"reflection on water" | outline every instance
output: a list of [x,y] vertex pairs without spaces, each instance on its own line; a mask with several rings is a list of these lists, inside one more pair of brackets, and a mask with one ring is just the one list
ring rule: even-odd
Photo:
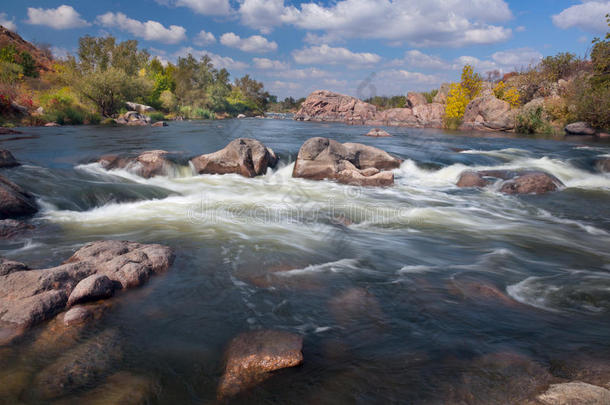
[[[610,175],[596,172],[595,159],[610,152],[608,144],[511,137],[447,134],[434,130],[388,128],[394,137],[374,139],[362,136],[368,128],[274,120],[233,120],[172,124],[165,128],[114,128],[92,127],[35,128],[23,130],[27,136],[4,143],[25,165],[2,173],[37,194],[43,209],[33,221],[39,229],[26,240],[1,242],[2,255],[39,267],[58,264],[86,241],[107,238],[163,243],[176,249],[177,259],[171,270],[145,287],[116,297],[102,318],[84,330],[64,331],[52,322],[39,327],[19,345],[0,349],[0,398],[39,404],[47,387],[39,387],[44,376],[61,364],[71,364],[71,356],[105,345],[111,333],[112,361],[90,355],[101,367],[80,387],[60,395],[61,404],[146,398],[154,403],[213,403],[227,341],[244,330],[271,328],[303,334],[305,365],[281,372],[235,401],[255,403],[342,403],[367,402],[438,403],[519,403],[556,378],[553,363],[582,361],[582,356],[610,361],[606,342],[610,336]],[[235,175],[195,176],[187,165],[173,166],[169,176],[143,179],[126,170],[105,171],[90,159],[109,153],[164,149],[186,158],[220,149],[236,137],[255,137],[280,154],[281,165],[260,178],[248,179]],[[404,159],[392,188],[363,188],[291,178],[293,162],[300,145],[312,135],[375,145]],[[508,196],[489,190],[457,189],[454,184],[462,170],[473,167],[483,169],[542,169],[559,178],[567,186],[559,192],[541,196]]]

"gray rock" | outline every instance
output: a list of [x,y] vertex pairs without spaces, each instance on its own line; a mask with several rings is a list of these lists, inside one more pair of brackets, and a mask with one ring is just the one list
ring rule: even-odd
[[466,108],[461,129],[474,129],[489,130],[508,131],[514,129],[515,125],[515,111],[511,110],[510,104],[497,98],[492,94],[486,94],[476,98],[470,102]]
[[423,94],[414,92],[409,92],[406,97],[407,103],[407,107],[412,108],[413,108],[417,106],[428,104],[426,98]]
[[143,113],[150,112],[154,111],[154,108],[150,106],[145,105],[133,102],[125,102],[126,106],[131,110],[135,111],[139,113]]
[[25,271],[29,269],[25,264],[3,258],[0,258],[0,277],[14,272],[21,271]]
[[125,169],[145,178],[149,178],[161,175],[167,175],[170,167],[174,164],[168,158],[169,152],[162,150],[143,151],[139,156],[104,155],[98,159],[98,163],[107,170],[120,169]]
[[584,122],[577,122],[566,125],[565,132],[570,135],[595,135],[596,131],[590,127],[588,123]]

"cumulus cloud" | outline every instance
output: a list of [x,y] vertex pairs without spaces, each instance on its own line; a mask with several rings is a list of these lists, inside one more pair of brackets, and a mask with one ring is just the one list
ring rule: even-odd
[[439,78],[434,75],[429,75],[417,72],[411,72],[406,70],[398,69],[392,70],[386,70],[379,73],[379,77],[385,79],[390,79],[405,82],[433,84],[439,83]]
[[81,18],[79,13],[72,7],[67,5],[62,5],[54,9],[50,8],[51,9],[35,8],[29,7],[27,10],[28,20],[25,21],[29,24],[47,26],[56,29],[64,29],[84,27],[90,25],[88,22]]
[[536,65],[541,60],[543,55],[539,52],[530,48],[520,48],[511,50],[495,52],[492,56],[492,60],[502,67],[511,68],[517,68],[526,67],[530,65]]
[[0,25],[1,25],[8,29],[8,30],[16,32],[17,30],[17,26],[15,22],[14,21],[14,17],[11,19],[9,19],[6,13],[0,13]]
[[405,53],[404,63],[414,67],[426,68],[435,69],[451,69],[451,64],[448,63],[441,58],[440,57],[426,54],[418,50],[410,50]]
[[193,41],[196,45],[203,46],[217,42],[215,36],[211,33],[204,31],[206,30],[201,30],[194,39]]
[[182,7],[186,7],[199,14],[206,15],[226,15],[230,14],[232,10],[230,5],[229,0],[156,0],[157,3],[168,6]]
[[566,29],[576,27],[589,31],[602,33],[606,31],[608,27],[606,22],[605,15],[610,13],[610,1],[583,1],[583,4],[575,5],[565,9],[560,13],[552,17],[553,22],[558,28]]
[[316,68],[308,68],[306,69],[292,69],[280,71],[274,74],[276,76],[286,78],[303,80],[304,79],[317,79],[330,76],[330,72]]
[[495,43],[508,39],[513,32],[508,28],[493,24],[509,20],[513,16],[505,0],[340,0],[327,7],[313,2],[303,3],[298,7],[285,5],[284,0],[243,0],[238,11],[243,24],[267,32],[273,27],[288,24],[312,31],[323,31],[332,38],[360,38],[400,40],[419,46],[458,46]]
[[243,38],[232,32],[223,34],[220,38],[220,41],[223,45],[239,49],[245,52],[260,53],[275,51],[278,47],[276,41],[270,41],[259,35],[254,35],[247,38]]
[[253,58],[253,63],[255,67],[259,69],[270,70],[284,70],[289,69],[289,64],[278,60],[273,60],[266,58]]
[[331,47],[327,45],[323,45],[319,46],[311,46],[311,47],[293,51],[292,54],[295,61],[300,64],[340,64],[338,63],[353,65],[368,65],[377,63],[382,59],[379,55],[371,53],[355,53],[346,48],[340,47]]
[[119,12],[117,13],[109,12],[97,17],[96,22],[105,27],[121,29],[126,31],[137,37],[147,40],[160,42],[170,44],[174,44],[183,41],[186,37],[185,33],[186,31],[184,27],[170,24],[169,28],[164,27],[161,23],[151,20],[144,22],[129,18],[124,14]]
[[248,68],[248,64],[240,61],[237,61],[229,57],[218,55],[208,51],[204,50],[198,50],[191,47],[183,47],[173,54],[174,58],[180,57],[184,57],[190,54],[199,59],[205,55],[209,56],[215,68],[220,69],[224,68],[228,70],[243,70]]

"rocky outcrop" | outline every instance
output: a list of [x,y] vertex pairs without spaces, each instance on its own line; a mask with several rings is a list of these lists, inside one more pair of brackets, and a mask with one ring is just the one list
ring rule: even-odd
[[378,112],[375,117],[375,119],[380,125],[391,126],[412,126],[414,127],[419,125],[418,120],[413,113],[413,110],[409,108],[394,108],[383,111]]
[[576,381],[572,382],[556,384],[551,385],[547,391],[537,397],[538,401],[545,405],[570,405],[574,404],[603,405],[610,404],[610,390],[598,386]]
[[596,131],[588,123],[584,122],[575,122],[565,126],[565,130],[566,134],[571,135],[587,135],[591,136],[596,134]]
[[460,128],[466,130],[482,130],[509,131],[515,128],[515,111],[511,110],[510,104],[495,97],[490,91],[482,96],[476,98],[469,103],[466,109],[463,119],[463,123]]
[[433,102],[436,103],[446,104],[446,103],[450,88],[450,84],[448,83],[443,83],[440,87],[437,93],[433,99]]
[[1,176],[0,177],[0,219],[14,218],[32,215],[38,211],[38,207],[36,202],[34,196],[24,190],[20,186]]
[[387,132],[379,128],[373,128],[375,129],[371,129],[366,135],[366,136],[375,137],[391,137],[391,135]]
[[[99,241],[85,245],[63,264],[53,268],[37,270],[13,270],[0,277],[0,336],[14,337],[10,329],[20,332],[38,323],[51,318],[66,307],[70,296],[81,281],[93,275],[104,275],[113,282],[114,287],[126,289],[137,287],[143,284],[153,275],[167,270],[173,262],[174,255],[169,247],[153,244],[144,244],[122,241]],[[87,298],[86,294],[80,296]]]
[[145,105],[133,102],[127,102],[125,103],[128,109],[132,111],[135,111],[141,114],[154,111],[154,108],[150,106]]
[[11,152],[5,149],[0,149],[0,168],[8,168],[18,166],[20,165],[14,157]]
[[239,174],[245,177],[252,177],[265,174],[268,168],[272,168],[277,164],[278,158],[275,154],[272,149],[268,148],[258,140],[246,138],[240,138],[231,142],[224,148],[216,152],[199,156],[190,160],[196,172],[200,174],[227,174],[232,173]]
[[427,104],[427,102],[426,97],[422,94],[420,93],[410,92],[407,94],[406,101],[406,106],[409,108],[413,108],[418,106]]
[[499,191],[506,194],[541,194],[549,192],[557,191],[560,187],[564,186],[562,182],[554,176],[541,171],[521,171],[499,170],[488,170],[486,171],[466,171],[461,174],[457,183],[457,187],[484,187],[500,180]]
[[13,219],[5,219],[0,221],[0,239],[9,239],[17,236],[22,235],[34,229],[34,226],[28,224],[22,221],[17,220]]
[[394,178],[393,174],[390,170],[400,167],[401,160],[380,149],[358,143],[348,143],[342,144],[331,139],[318,137],[307,140],[300,148],[293,171],[293,177],[310,179],[315,180],[330,179],[346,184],[368,186],[388,186],[393,184]]
[[443,117],[445,113],[445,106],[439,103],[432,103],[430,104],[420,105],[413,108],[413,114],[417,120],[419,125],[417,126],[426,127],[441,128],[443,124]]
[[295,120],[310,121],[320,121],[343,122],[354,124],[364,124],[368,121],[374,121],[377,112],[377,108],[356,98],[323,90],[319,90],[310,94],[302,104],[299,110],[295,115]]
[[168,158],[169,152],[161,150],[155,150],[151,151],[146,151],[137,156],[119,155],[105,155],[98,159],[98,163],[106,170],[120,169],[124,169],[131,171],[144,178],[149,178],[160,175],[167,175],[169,167],[173,164]]
[[24,271],[29,269],[25,264],[3,258],[0,258],[0,276],[8,275],[8,274],[20,271]]
[[304,339],[300,336],[289,332],[270,330],[261,330],[240,334],[230,342],[226,352],[226,363],[225,370],[218,387],[218,399],[224,399],[229,398],[247,389],[252,387],[270,377],[271,372],[285,368],[299,366],[303,361],[302,347]]
[[133,126],[148,126],[151,122],[151,118],[136,111],[129,111],[114,120],[117,124]]

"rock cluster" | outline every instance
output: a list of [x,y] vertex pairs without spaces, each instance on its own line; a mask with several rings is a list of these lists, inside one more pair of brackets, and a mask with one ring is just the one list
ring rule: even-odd
[[508,194],[541,194],[555,191],[564,186],[562,182],[554,176],[542,171],[530,171],[522,170],[518,171],[504,170],[495,170],[473,171],[468,170],[462,173],[459,178],[457,184],[458,187],[485,187],[499,180],[501,181],[499,191]]
[[132,171],[142,177],[149,178],[160,175],[167,175],[169,167],[174,163],[168,159],[169,152],[162,150],[155,150],[151,151],[146,151],[137,156],[121,155],[105,155],[96,160],[105,170],[120,169],[126,169]]
[[151,122],[151,117],[144,115],[137,111],[129,111],[114,120],[117,124],[133,126],[148,126]]

